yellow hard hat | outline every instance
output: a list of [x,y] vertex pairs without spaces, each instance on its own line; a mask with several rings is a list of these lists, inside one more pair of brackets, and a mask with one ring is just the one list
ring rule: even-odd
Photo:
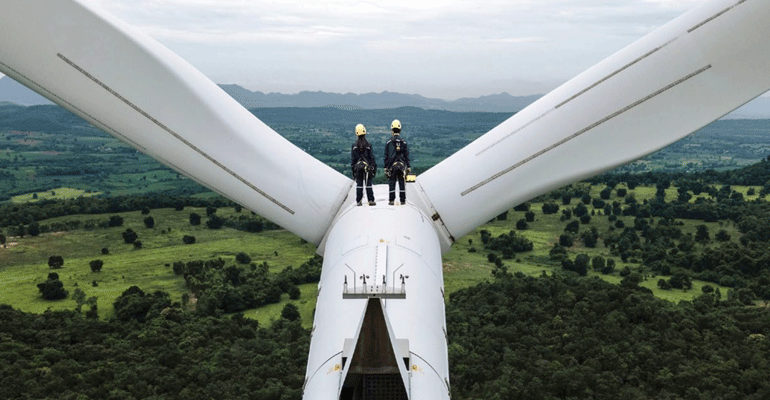
[[356,136],[359,136],[366,135],[366,129],[364,125],[362,124],[358,124],[355,129]]
[[401,130],[401,126],[402,128],[400,121],[396,119],[394,119],[391,124],[391,129],[397,129]]

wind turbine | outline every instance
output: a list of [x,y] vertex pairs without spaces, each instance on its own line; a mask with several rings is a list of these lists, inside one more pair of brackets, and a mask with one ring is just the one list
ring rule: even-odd
[[297,148],[248,112],[203,75],[163,46],[91,4],[80,0],[3,0],[0,18],[0,71],[163,163],[315,244],[324,258],[303,395],[305,399],[448,399],[450,394],[441,256],[456,239],[502,212],[537,195],[631,161],[670,144],[770,89],[770,2],[763,0],[710,0],[632,44],[558,88],[418,177],[409,190],[410,202],[404,206],[385,206],[386,188],[376,186],[377,207],[354,207],[352,181]]

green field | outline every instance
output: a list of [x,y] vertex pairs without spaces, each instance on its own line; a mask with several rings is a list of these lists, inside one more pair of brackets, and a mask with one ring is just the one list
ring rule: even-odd
[[[162,290],[169,293],[173,301],[180,301],[187,290],[181,277],[174,274],[171,267],[174,262],[222,258],[233,264],[237,253],[246,252],[254,263],[268,262],[271,273],[277,273],[287,266],[297,267],[313,256],[316,250],[314,246],[283,230],[249,233],[227,228],[215,230],[189,224],[189,214],[194,212],[205,216],[205,209],[187,207],[182,212],[171,209],[154,209],[148,214],[156,220],[153,228],[145,227],[143,221],[146,216],[139,211],[120,213],[125,222],[122,227],[83,229],[42,234],[36,237],[9,237],[5,246],[0,248],[0,302],[10,304],[22,310],[39,313],[46,310],[75,309],[73,298],[56,301],[47,301],[40,298],[36,284],[44,281],[50,271],[47,261],[50,256],[61,255],[65,261],[63,268],[56,270],[70,294],[78,287],[89,296],[97,296],[101,319],[112,316],[112,303],[128,287],[135,285],[147,292]],[[515,229],[515,222],[524,217],[524,213],[510,210],[506,220],[493,220],[460,239],[443,258],[446,295],[489,279],[494,265],[487,260],[488,251],[484,250],[480,232],[487,229],[494,237]],[[533,250],[503,261],[508,270],[534,276],[543,274],[564,273],[559,265],[549,259],[549,252],[558,239],[568,221],[560,221],[561,212],[547,215],[541,212],[542,202],[533,202],[531,208],[537,216],[527,230],[517,232],[533,242]],[[622,262],[619,257],[611,255],[600,239],[596,248],[584,248],[577,243],[567,251],[572,259],[578,254],[614,258],[616,262],[615,274],[605,275],[589,270],[589,275],[600,277],[612,283],[619,283],[621,278],[617,273],[625,267],[641,273],[645,280],[641,285],[652,290],[658,297],[677,302],[700,295],[703,282],[694,281],[691,290],[662,290],[655,285],[660,278],[646,272],[637,261]],[[311,326],[316,294],[316,284],[307,284],[300,287],[302,294],[299,300],[293,301],[299,308],[306,326]],[[281,309],[289,300],[285,293],[281,303],[245,312],[247,316],[266,322],[279,317]],[[112,214],[96,215],[75,215],[39,221],[41,226],[76,220],[98,226],[98,222],[108,220]],[[611,224],[605,215],[592,217],[590,224],[581,226],[581,231],[594,226],[602,235],[610,229]],[[127,228],[134,229],[142,243],[141,250],[123,242],[121,234]],[[724,228],[735,241],[739,235],[734,224],[706,223],[711,233]],[[628,192],[640,202],[654,195],[654,188],[640,187]],[[684,220],[681,229],[686,233],[692,233],[704,222]],[[102,272],[90,271],[89,262],[98,259],[104,262]],[[218,209],[216,214],[224,218],[235,215],[236,211],[230,207]],[[181,238],[189,234],[196,238],[196,244],[184,245]],[[618,217],[628,226],[633,226],[633,217]],[[591,187],[591,196],[597,197],[601,187]],[[670,188],[667,196],[675,197],[676,191]],[[108,248],[109,254],[102,254],[102,248]],[[574,198],[570,208],[580,200]],[[729,288],[720,287],[724,294]]]

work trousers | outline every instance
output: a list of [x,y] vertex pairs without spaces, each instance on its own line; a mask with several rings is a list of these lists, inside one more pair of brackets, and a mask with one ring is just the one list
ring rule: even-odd
[[403,173],[391,173],[389,180],[389,202],[394,202],[396,195],[396,183],[398,180],[399,188],[399,198],[401,203],[406,203],[406,195],[404,175]]
[[361,202],[363,195],[364,183],[366,186],[366,191],[367,197],[369,202],[375,202],[374,195],[372,185],[372,180],[373,176],[367,173],[363,173],[356,176],[356,186],[357,184],[356,193],[356,203]]

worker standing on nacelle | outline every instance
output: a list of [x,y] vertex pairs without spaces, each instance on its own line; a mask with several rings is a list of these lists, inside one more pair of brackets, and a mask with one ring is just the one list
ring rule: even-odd
[[399,193],[399,200],[402,205],[406,203],[405,176],[411,172],[409,154],[407,144],[400,136],[401,128],[401,124],[399,120],[395,119],[391,123],[392,137],[386,144],[384,165],[386,173],[389,179],[389,205],[394,205],[396,195],[395,192],[396,180],[398,180],[400,190]]
[[362,206],[363,188],[365,182],[367,198],[370,206],[376,205],[372,186],[372,180],[376,172],[376,163],[369,143],[366,139],[366,130],[364,124],[358,124],[355,129],[357,140],[352,147],[351,154],[351,167],[353,175],[357,185],[356,196],[356,201],[358,206]]

